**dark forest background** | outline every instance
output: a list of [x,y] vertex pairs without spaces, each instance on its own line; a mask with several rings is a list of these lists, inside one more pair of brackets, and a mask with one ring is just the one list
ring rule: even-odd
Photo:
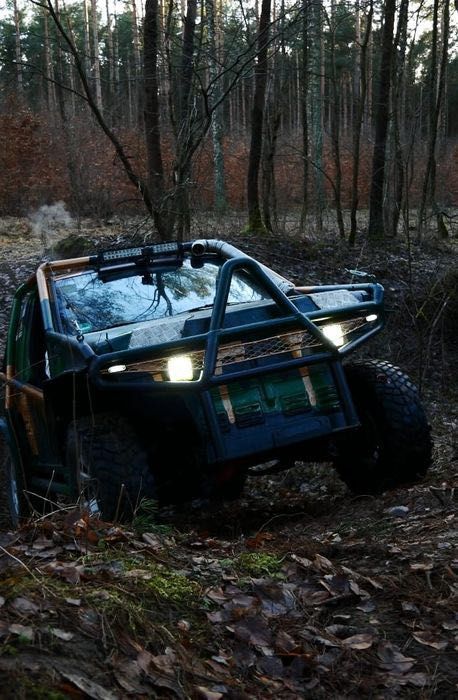
[[453,232],[454,210],[458,197],[458,57],[456,53],[455,7],[448,0],[329,2],[322,0],[267,0],[252,2],[127,0],[123,2],[9,0],[0,22],[0,215],[21,216],[42,205],[62,200],[75,218],[145,212],[145,205],[161,238],[188,236],[194,212],[212,211],[220,215],[246,210],[246,230],[280,232],[288,227],[323,229],[323,216],[331,211],[337,234],[353,243],[360,229],[374,237],[413,231],[418,239],[432,228],[444,237]]

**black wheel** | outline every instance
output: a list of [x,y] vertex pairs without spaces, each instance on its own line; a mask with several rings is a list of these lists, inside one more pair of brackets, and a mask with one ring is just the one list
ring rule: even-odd
[[111,520],[115,519],[122,520],[130,519],[143,498],[156,499],[155,481],[149,467],[148,457],[130,423],[122,417],[114,414],[99,414],[94,416],[82,417],[72,422],[67,429],[66,450],[66,461],[71,470],[75,492],[88,511],[93,514],[99,513],[104,519]]
[[30,514],[30,509],[29,504],[24,494],[24,485],[22,475],[19,469],[17,468],[10,449],[4,436],[0,436],[0,452],[1,466],[5,482],[5,492],[7,501],[11,524],[13,528],[17,528],[22,520]]
[[431,464],[432,443],[429,426],[416,387],[400,369],[386,361],[358,361],[345,368],[348,383],[362,427],[340,445],[339,455],[335,460],[335,466],[340,476],[350,489],[357,494],[373,494],[422,479]]

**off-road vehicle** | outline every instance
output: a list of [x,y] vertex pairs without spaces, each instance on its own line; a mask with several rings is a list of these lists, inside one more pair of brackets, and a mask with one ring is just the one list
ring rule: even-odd
[[308,460],[333,463],[343,480],[355,493],[374,493],[423,477],[431,461],[431,442],[428,424],[415,387],[401,371],[386,362],[373,360],[344,363],[348,355],[383,327],[383,287],[377,283],[299,287],[226,242],[215,240],[197,240],[185,243],[168,243],[104,251],[90,256],[44,263],[15,293],[8,333],[3,379],[5,383],[5,414],[1,427],[6,457],[7,481],[12,518],[16,523],[33,503],[59,503],[63,497],[78,500],[107,519],[130,517],[143,497],[169,503],[196,498],[234,498],[240,495],[247,475]]

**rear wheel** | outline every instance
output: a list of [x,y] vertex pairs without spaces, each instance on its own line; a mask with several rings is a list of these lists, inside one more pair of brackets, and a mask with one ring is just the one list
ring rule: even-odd
[[70,424],[67,431],[66,448],[66,461],[72,472],[74,487],[81,501],[90,513],[98,513],[106,520],[124,520],[132,518],[142,498],[156,499],[155,481],[150,469],[147,453],[141,444],[130,423],[122,417],[114,414],[99,414],[93,416],[78,418]]
[[422,479],[431,463],[432,444],[429,425],[416,388],[409,378],[398,368],[388,363],[374,360],[357,362],[346,367],[347,380],[362,427],[344,441],[334,462],[339,475],[352,491],[359,494],[373,494]]

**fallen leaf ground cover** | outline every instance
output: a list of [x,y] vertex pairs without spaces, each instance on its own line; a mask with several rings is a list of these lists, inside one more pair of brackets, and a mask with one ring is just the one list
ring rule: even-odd
[[[158,509],[147,503],[132,525],[122,526],[93,519],[69,506],[51,515],[38,515],[16,532],[5,526],[0,535],[0,652],[1,698],[209,698],[332,698],[453,697],[458,687],[457,548],[457,352],[447,310],[453,296],[442,281],[457,260],[455,243],[431,243],[419,249],[397,241],[389,250],[364,248],[356,254],[330,240],[256,240],[231,236],[234,242],[298,282],[319,283],[349,280],[347,270],[362,268],[385,283],[389,313],[386,331],[364,352],[399,363],[419,381],[432,424],[435,445],[434,466],[422,483],[375,497],[352,497],[328,465],[300,465],[285,473],[249,478],[243,498],[233,503],[190,504],[180,509]],[[13,286],[34,267],[37,255],[25,231],[3,234],[4,258],[0,269],[4,298],[0,321],[3,327]],[[103,230],[103,241],[123,240],[123,232]],[[438,323],[434,320],[447,299]]]

